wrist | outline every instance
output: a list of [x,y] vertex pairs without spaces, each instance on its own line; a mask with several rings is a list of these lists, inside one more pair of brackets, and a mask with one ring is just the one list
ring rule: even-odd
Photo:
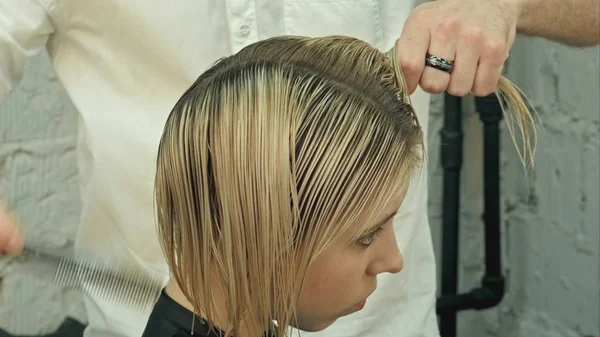
[[527,4],[531,0],[492,0],[498,2],[505,12],[512,18],[518,22]]
[[516,5],[518,9],[517,20],[517,33],[526,33],[531,31],[534,27],[536,22],[536,15],[539,15],[539,7],[541,4],[539,0],[510,0],[508,1],[519,2]]

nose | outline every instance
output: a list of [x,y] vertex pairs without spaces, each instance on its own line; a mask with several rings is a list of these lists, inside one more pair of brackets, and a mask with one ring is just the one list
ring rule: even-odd
[[389,255],[389,261],[387,264],[387,268],[386,272],[394,274],[399,272],[403,269],[404,265],[404,259],[397,245],[398,244],[394,244],[394,248],[391,250],[395,253]]
[[384,242],[378,247],[378,251],[375,254],[373,261],[368,269],[368,274],[375,276],[382,273],[390,273],[394,274],[400,272],[404,266],[404,259],[397,244],[395,236],[393,232],[392,232],[382,236],[381,238]]

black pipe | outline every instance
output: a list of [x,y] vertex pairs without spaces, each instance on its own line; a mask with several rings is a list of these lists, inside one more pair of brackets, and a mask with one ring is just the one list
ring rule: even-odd
[[480,119],[483,123],[484,149],[484,212],[483,218],[485,225],[485,252],[486,270],[482,282],[482,286],[492,291],[496,296],[490,299],[489,303],[485,303],[486,307],[494,306],[500,302],[504,295],[504,279],[501,268],[500,193],[500,124],[503,118],[503,114],[499,100],[494,94],[489,96],[476,98],[476,108],[480,115]]
[[[442,224],[443,228],[441,292],[443,296],[451,296],[457,294],[458,268],[459,219],[460,203],[460,172],[463,160],[462,151],[463,134],[462,125],[462,98],[446,94],[444,104],[445,108],[443,128],[440,133],[441,137],[441,164],[443,168],[443,213]],[[440,330],[443,337],[456,337],[456,311],[446,311],[440,315]]]
[[500,159],[500,123],[503,117],[501,107],[496,96],[492,95],[486,97],[476,98],[476,108],[483,124],[484,140],[484,213],[483,218],[485,226],[485,259],[486,265],[481,287],[464,294],[456,294],[457,286],[458,249],[459,175],[462,159],[462,130],[460,126],[460,100],[446,94],[444,127],[442,131],[442,165],[444,169],[444,189],[442,267],[442,295],[437,302],[437,312],[440,316],[440,330],[442,337],[456,337],[456,313],[461,310],[474,309],[479,310],[496,306],[504,296],[504,279],[501,269],[500,216]]

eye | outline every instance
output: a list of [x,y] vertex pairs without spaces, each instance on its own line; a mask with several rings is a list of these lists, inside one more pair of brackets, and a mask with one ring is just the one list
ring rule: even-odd
[[376,229],[376,230],[369,234],[361,238],[360,238],[358,242],[363,245],[368,246],[372,244],[377,238],[378,234],[384,229],[381,227],[380,227]]

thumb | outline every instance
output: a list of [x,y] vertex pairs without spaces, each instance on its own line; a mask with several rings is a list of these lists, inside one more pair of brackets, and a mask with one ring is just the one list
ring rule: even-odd
[[420,79],[425,67],[425,58],[430,42],[430,33],[428,28],[419,23],[424,21],[413,16],[421,14],[417,12],[413,12],[406,21],[400,37],[396,43],[396,49],[397,57],[406,80],[407,87],[409,94],[414,93],[420,81]]
[[5,252],[11,255],[17,255],[21,253],[23,249],[24,243],[23,237],[20,231],[17,227],[17,223],[15,219],[8,212],[2,203],[0,201],[0,254]]

